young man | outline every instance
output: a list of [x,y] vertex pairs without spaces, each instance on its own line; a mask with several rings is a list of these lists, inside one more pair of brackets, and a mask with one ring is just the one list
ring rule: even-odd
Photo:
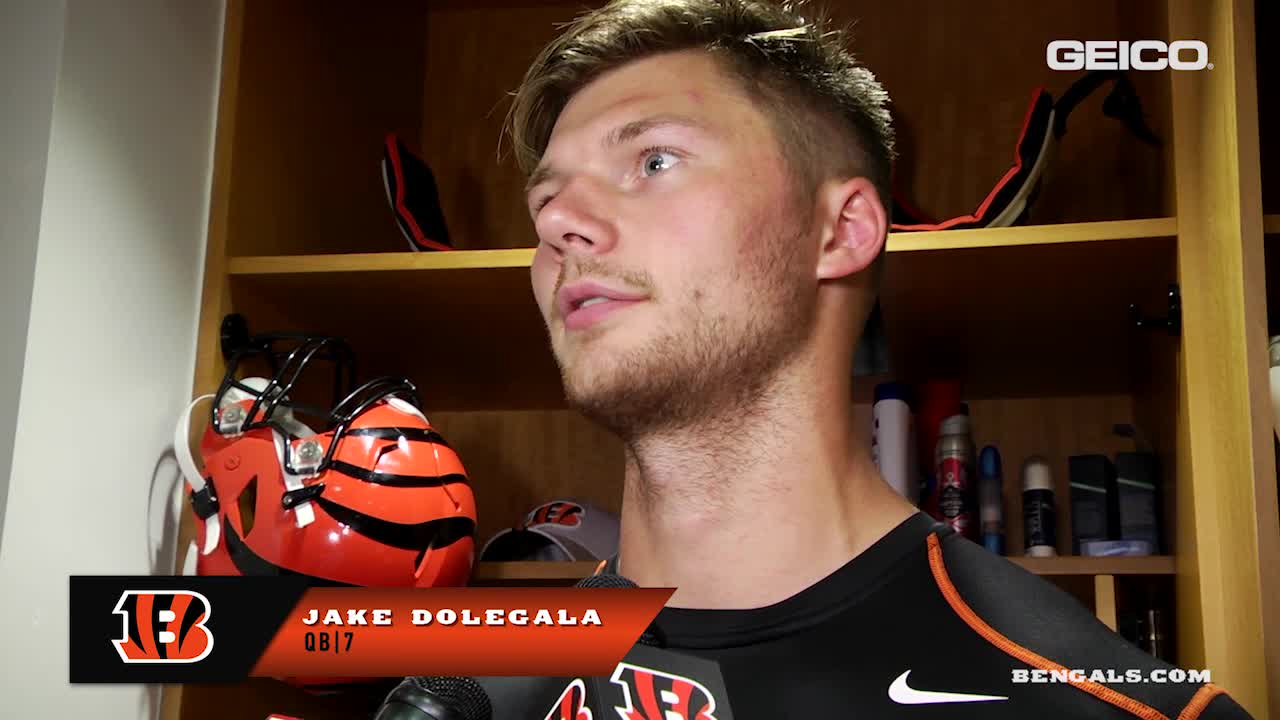
[[[933,523],[882,481],[851,418],[850,387],[853,350],[874,303],[886,233],[893,136],[884,90],[822,23],[771,3],[748,0],[621,0],[582,17],[538,56],[517,93],[510,118],[512,140],[528,181],[527,204],[539,239],[531,280],[571,405],[624,440],[626,461],[620,552],[610,569],[645,586],[678,588],[655,623],[668,647],[719,661],[735,718],[919,717],[1064,718],[1241,718],[1246,713],[1215,686],[1154,681],[1167,666],[1124,641],[1058,589]],[[1018,683],[1034,670],[1084,669],[1072,682]],[[1137,671],[1136,682],[1104,684],[1086,679],[1093,670]]]

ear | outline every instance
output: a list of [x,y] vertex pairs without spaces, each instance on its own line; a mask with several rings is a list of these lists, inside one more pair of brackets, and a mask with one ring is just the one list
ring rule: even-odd
[[886,241],[887,217],[884,207],[872,182],[868,178],[858,177],[823,186],[821,204],[824,213],[822,238],[817,273],[819,279],[837,279],[858,273],[867,268],[879,255]]

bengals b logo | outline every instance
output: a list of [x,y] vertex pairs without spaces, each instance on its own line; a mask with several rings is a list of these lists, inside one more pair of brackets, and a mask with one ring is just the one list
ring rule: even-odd
[[203,659],[212,651],[214,637],[205,625],[211,614],[210,603],[204,595],[193,591],[175,590],[171,591],[124,591],[114,609],[114,614],[122,615],[122,637],[111,641],[124,663],[193,663]]
[[587,690],[583,679],[577,678],[566,687],[547,715],[544,720],[593,720],[592,710],[587,706],[586,699]]
[[612,682],[621,687],[624,695],[625,706],[615,708],[623,720],[717,720],[713,714],[716,706],[714,698],[704,685],[688,678],[624,662],[618,664],[611,678]]
[[554,501],[540,506],[529,513],[525,527],[543,524],[556,524],[570,526],[577,526],[581,524],[584,508],[576,503],[561,501]]

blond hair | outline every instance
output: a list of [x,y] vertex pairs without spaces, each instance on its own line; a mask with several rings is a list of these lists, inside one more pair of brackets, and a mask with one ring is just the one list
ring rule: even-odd
[[894,139],[886,92],[869,70],[857,62],[846,46],[845,33],[830,28],[827,18],[801,16],[801,3],[778,3],[761,0],[616,0],[578,17],[534,59],[515,95],[506,122],[518,165],[527,176],[541,160],[557,118],[573,95],[601,74],[627,63],[662,53],[690,50],[705,50],[757,102],[772,125],[795,180],[795,191],[809,195],[826,179],[862,176],[872,180],[888,212]]

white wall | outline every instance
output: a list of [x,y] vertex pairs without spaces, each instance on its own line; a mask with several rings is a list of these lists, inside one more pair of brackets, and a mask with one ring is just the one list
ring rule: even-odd
[[[156,567],[156,536],[172,531],[172,507],[152,500],[177,478],[166,455],[176,416],[190,396],[198,299],[206,225],[223,7],[221,0],[129,0],[125,2],[20,0],[0,8],[0,65],[9,66],[12,54],[30,55],[22,70],[0,69],[3,106],[31,104],[26,122],[13,124],[6,109],[0,129],[0,151],[15,145],[47,158],[41,182],[40,163],[26,157],[23,182],[0,184],[0,226],[6,287],[0,324],[7,352],[25,352],[20,370],[9,355],[0,355],[0,435],[9,436],[4,413],[20,381],[10,470],[0,443],[0,469],[8,478],[0,541],[0,694],[4,717],[146,718],[156,715],[156,688],[68,685],[68,576],[74,574],[148,574]],[[34,249],[34,273],[29,276],[29,317],[20,317],[23,273],[21,253]],[[38,104],[52,89],[52,117],[41,131]],[[14,351],[8,341],[20,338],[25,324],[25,348]],[[16,266],[10,262],[10,245],[18,249]],[[39,208],[37,235],[30,214]]]
[[17,0],[0,10],[0,98],[13,100],[0,103],[0,288],[0,539],[3,535],[4,520],[29,316],[56,76],[59,63],[65,16],[64,0]]

